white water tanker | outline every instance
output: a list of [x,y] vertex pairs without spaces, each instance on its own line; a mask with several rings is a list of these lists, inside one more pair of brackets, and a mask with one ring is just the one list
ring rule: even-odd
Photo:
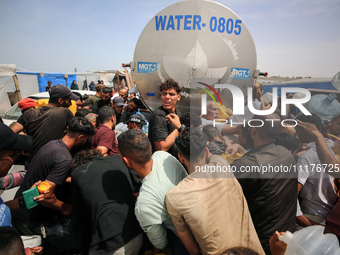
[[161,105],[161,93],[158,86],[168,77],[178,82],[181,88],[181,99],[176,108],[183,113],[194,109],[200,111],[202,94],[211,94],[217,100],[219,96],[226,107],[232,108],[232,95],[228,89],[213,90],[214,84],[232,84],[242,89],[245,94],[247,87],[251,87],[255,78],[257,58],[255,46],[251,35],[242,19],[230,9],[216,2],[204,0],[189,0],[176,3],[162,10],[151,19],[141,34],[136,45],[133,60],[130,64],[137,87],[145,104],[153,111]]

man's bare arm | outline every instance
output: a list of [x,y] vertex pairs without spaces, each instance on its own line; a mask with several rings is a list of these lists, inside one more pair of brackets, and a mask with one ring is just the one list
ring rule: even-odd
[[176,138],[179,134],[178,130],[176,129],[166,137],[165,141],[156,141],[154,142],[156,150],[159,151],[159,150],[168,151],[170,147],[174,144]]
[[178,231],[176,231],[179,237],[190,255],[200,255],[201,253],[199,246],[190,229],[188,229],[183,232]]
[[224,124],[222,129],[221,132],[222,135],[239,134],[239,133],[241,129],[241,125],[234,126],[236,125],[231,126],[228,124]]
[[55,188],[56,190],[57,185],[53,182],[46,180],[44,180],[50,184],[50,191],[49,193],[45,195],[45,199],[40,204],[46,207],[54,209],[59,211],[65,215],[68,216],[72,213],[73,207],[72,205],[68,204],[57,199],[54,193]]
[[317,153],[321,163],[329,165],[327,166],[325,170],[328,174],[336,178],[340,178],[340,169],[339,161],[336,159],[328,145],[325,139],[321,133],[316,127],[314,124],[304,122],[297,120],[298,124],[296,127],[297,135],[299,136],[303,136],[305,141],[314,142],[316,143]]
[[19,133],[23,130],[23,126],[17,122],[10,128],[12,129],[14,133]]
[[159,150],[168,151],[175,141],[177,136],[179,135],[178,129],[181,127],[181,123],[178,115],[172,113],[166,116],[166,120],[174,126],[175,128],[166,138],[164,141],[156,141],[154,142],[156,150],[158,151]]
[[108,148],[103,146],[97,146],[97,149],[101,151],[101,153],[103,156],[104,157],[108,156]]

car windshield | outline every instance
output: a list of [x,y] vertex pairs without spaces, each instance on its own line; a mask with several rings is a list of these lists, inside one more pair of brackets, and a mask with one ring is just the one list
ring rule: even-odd
[[19,119],[19,118],[22,114],[21,110],[18,106],[18,103],[15,104],[15,105],[11,107],[8,111],[4,113],[3,118],[8,119],[15,120]]

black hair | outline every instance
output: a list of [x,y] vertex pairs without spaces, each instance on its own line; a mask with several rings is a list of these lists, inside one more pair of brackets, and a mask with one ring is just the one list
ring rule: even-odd
[[223,252],[224,255],[255,255],[260,255],[257,252],[249,248],[243,247],[231,247],[233,248],[229,248],[228,250]]
[[298,149],[299,145],[299,141],[296,136],[293,135],[287,132],[283,132],[285,131],[281,132],[277,138],[275,143],[276,145],[280,145],[284,147],[292,152],[294,152]]
[[143,124],[142,123],[134,122],[132,122],[136,124],[137,128],[141,130],[143,126]]
[[94,127],[90,121],[89,121],[84,117],[75,117],[69,122],[68,127],[68,132],[67,132],[71,137],[73,133],[74,134],[81,134],[91,136],[93,136],[95,133]]
[[82,95],[78,92],[72,91],[72,93],[79,97],[79,100],[83,101],[83,99]]
[[170,79],[165,80],[160,86],[160,91],[162,92],[164,90],[175,89],[178,95],[181,91],[181,88],[179,86],[177,82],[170,78]]
[[107,94],[108,93],[112,94],[112,89],[108,87],[104,87],[102,90],[102,94],[103,93]]
[[78,109],[75,114],[75,117],[84,117],[88,114],[92,112],[92,111],[86,108],[80,108],[82,109]]
[[[263,139],[268,138],[275,139],[275,141],[277,137],[281,131],[281,119],[279,115],[275,113],[273,113],[269,115],[254,115],[253,120],[251,125],[253,126],[257,126],[259,127],[255,127],[258,132],[259,136]],[[270,121],[273,120],[276,119],[279,121]],[[261,126],[262,122],[264,124]]]
[[184,114],[180,117],[180,122],[186,126],[187,127],[191,127],[192,124],[192,127],[197,128],[202,124],[201,118],[198,115],[188,112]]
[[100,150],[98,149],[92,149],[88,150],[83,150],[75,154],[72,161],[71,166],[71,170],[73,170],[82,165],[92,160],[97,155],[101,157],[103,156]]
[[136,98],[133,98],[129,101],[132,102],[137,105],[138,108],[140,108],[142,103],[140,102],[142,101]]
[[152,148],[150,142],[148,138],[142,131],[135,129],[130,129],[120,134],[118,138],[118,148],[122,156],[127,157],[133,160],[134,162],[139,163],[146,163],[150,161],[152,153]]
[[[84,94],[82,97],[82,98],[84,101],[86,100],[90,97],[89,96],[88,94]],[[85,103],[86,102],[84,102],[84,103]]]
[[[50,97],[49,99],[49,103],[53,104],[57,104],[60,97]],[[65,102],[65,100],[69,98],[70,97],[64,97],[62,98]]]
[[18,232],[12,227],[7,226],[3,226],[1,227],[0,228],[0,255],[25,255],[25,251],[23,242]]
[[86,107],[87,105],[91,110],[92,108],[92,104],[89,102],[87,101],[83,103],[82,106],[82,107]]
[[211,141],[216,137],[218,137],[220,133],[218,129],[212,125],[208,125],[204,126],[202,130],[203,132],[207,137],[209,141]]
[[242,144],[243,147],[252,148],[253,148],[254,144],[254,143],[251,137],[250,128],[248,124],[246,122],[245,125],[241,126],[240,134],[238,135],[242,135],[240,136],[244,137],[246,144]]
[[184,158],[188,159],[193,158],[195,159],[201,157],[205,151],[206,144],[207,142],[207,138],[205,134],[201,131],[196,129],[190,128],[185,128],[181,135],[178,136],[175,141],[175,145],[180,153],[182,154]]
[[116,115],[115,110],[110,106],[104,106],[100,108],[98,112],[98,117],[101,124],[109,122],[112,116]]
[[315,125],[320,132],[322,131],[322,128],[323,124],[321,119],[317,114],[313,113],[311,114],[313,115],[301,115],[296,118],[298,120],[305,122],[311,123]]
[[141,123],[136,123],[135,121],[136,126],[140,129],[144,128],[143,127],[143,124]]

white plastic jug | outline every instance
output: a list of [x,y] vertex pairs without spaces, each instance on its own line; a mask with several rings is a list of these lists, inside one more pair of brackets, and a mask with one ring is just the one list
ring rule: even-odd
[[[317,114],[322,120],[325,124],[326,123],[332,120],[340,114],[340,104],[336,99],[337,96],[333,93],[331,93],[328,95],[321,94],[313,95],[311,98],[305,105],[306,109],[313,113]],[[300,112],[299,115],[301,114]]]
[[336,236],[332,234],[323,234],[324,230],[324,226],[312,226],[301,229],[293,234],[291,232],[287,231],[285,235],[279,237],[279,239],[287,244],[287,249],[285,254],[290,255],[333,255],[340,254],[339,242]]

